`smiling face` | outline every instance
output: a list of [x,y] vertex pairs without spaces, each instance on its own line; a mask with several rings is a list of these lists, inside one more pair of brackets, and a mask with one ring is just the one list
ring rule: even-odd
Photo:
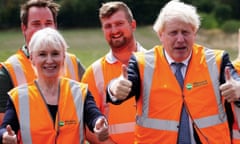
[[164,25],[163,31],[160,34],[159,32],[159,37],[163,45],[163,46],[170,57],[177,62],[180,62],[184,60],[191,54],[192,48],[193,47],[196,35],[196,34],[194,31],[194,29],[191,24],[186,23],[177,19],[173,19],[173,20],[166,22]]
[[112,49],[118,49],[124,47],[125,47],[134,40],[133,32],[134,32],[136,28],[136,24],[135,20],[133,20],[130,22],[127,18],[124,12],[125,11],[120,10],[118,11],[109,17],[106,17],[101,19],[102,29],[106,40],[109,44]]
[[47,7],[34,7],[36,6],[29,8],[28,19],[27,25],[22,24],[21,29],[22,27],[22,32],[25,38],[26,44],[27,45],[28,45],[31,38],[34,33],[39,30],[47,27],[56,28],[56,24],[55,24],[53,16],[49,8]]
[[35,67],[37,71],[39,79],[40,78],[45,79],[49,79],[58,78],[61,73],[62,67],[63,69],[64,61],[65,54],[63,50],[63,49],[56,48],[49,46],[44,47],[40,48],[32,53],[31,56],[32,63]]

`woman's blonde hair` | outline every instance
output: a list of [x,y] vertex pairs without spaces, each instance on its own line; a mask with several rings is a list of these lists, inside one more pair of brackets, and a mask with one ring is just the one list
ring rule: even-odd
[[46,47],[52,47],[56,49],[63,49],[64,53],[65,51],[66,53],[68,46],[65,40],[61,34],[55,29],[51,28],[48,27],[40,30],[34,33],[30,41],[29,46],[29,50],[30,56],[32,52],[36,51],[41,48]]

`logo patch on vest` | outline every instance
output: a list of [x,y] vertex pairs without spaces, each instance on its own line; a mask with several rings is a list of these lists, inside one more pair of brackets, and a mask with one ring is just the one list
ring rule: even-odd
[[63,121],[59,121],[59,126],[69,125],[76,124],[77,124],[77,121],[75,120],[67,120]]
[[207,80],[205,80],[203,81],[195,82],[191,83],[187,83],[186,85],[186,89],[188,90],[192,90],[190,89],[201,86],[206,85],[208,84]]

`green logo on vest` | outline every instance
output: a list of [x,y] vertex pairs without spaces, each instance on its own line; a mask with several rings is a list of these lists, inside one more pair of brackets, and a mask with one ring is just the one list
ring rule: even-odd
[[59,124],[59,126],[64,126],[64,122],[62,121],[60,121]]
[[191,90],[193,87],[191,83],[188,83],[186,86],[187,90]]

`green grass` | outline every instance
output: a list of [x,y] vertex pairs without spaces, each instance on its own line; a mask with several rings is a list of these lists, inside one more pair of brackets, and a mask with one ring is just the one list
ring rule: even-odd
[[[69,47],[68,51],[75,54],[82,62],[85,66],[86,67],[109,51],[109,48],[107,43],[104,38],[101,28],[94,28],[90,29],[68,29],[60,30],[68,44],[70,48]],[[24,41],[23,36],[20,30],[3,30],[5,31],[0,31],[0,44],[1,50],[0,57],[0,61],[3,61],[12,54],[16,52],[18,48],[19,48],[23,45]],[[138,29],[136,33],[135,33],[137,38],[145,48],[149,48],[158,43],[158,39],[156,35],[153,32],[150,27],[143,27]]]
[[[85,66],[86,67],[109,51],[109,48],[104,38],[101,28],[94,28],[90,29],[61,29],[60,31],[63,35],[67,42],[70,48],[69,47],[68,51],[75,54],[81,61]],[[1,48],[0,57],[0,61],[3,61],[12,54],[16,52],[18,48],[19,48],[23,45],[24,41],[21,31],[20,30],[6,30],[0,31],[0,50]],[[145,26],[147,27],[138,27],[135,33],[136,38],[145,48],[149,49],[153,47],[155,45],[160,43],[155,33],[150,26]],[[237,54],[237,50],[235,49],[227,49],[227,45],[226,50],[230,53],[231,59],[232,59],[236,58]],[[237,44],[237,39],[236,42]],[[207,44],[210,45],[212,44]]]

